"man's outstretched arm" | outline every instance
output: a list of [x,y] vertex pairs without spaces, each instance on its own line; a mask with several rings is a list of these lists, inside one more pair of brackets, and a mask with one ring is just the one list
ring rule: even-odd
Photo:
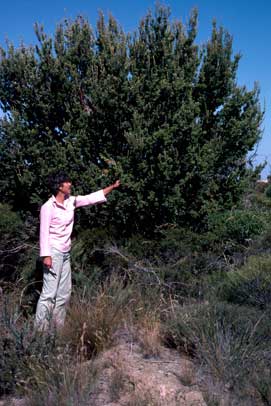
[[115,189],[119,187],[120,185],[120,180],[117,180],[115,183],[105,188],[91,194],[83,196],[77,196],[76,195],[74,204],[76,208],[84,206],[93,205],[99,203],[107,202],[106,201],[106,195],[107,195]]

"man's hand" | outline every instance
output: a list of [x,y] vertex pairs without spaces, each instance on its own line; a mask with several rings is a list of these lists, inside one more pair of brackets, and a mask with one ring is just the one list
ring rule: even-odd
[[104,194],[105,196],[109,193],[114,189],[119,187],[121,183],[120,184],[120,180],[117,180],[115,183],[103,189]]
[[120,184],[120,180],[117,180],[113,185],[114,188],[118,188],[119,187],[121,183]]
[[46,257],[43,258],[43,263],[47,268],[51,268],[52,266],[52,257],[50,256]]

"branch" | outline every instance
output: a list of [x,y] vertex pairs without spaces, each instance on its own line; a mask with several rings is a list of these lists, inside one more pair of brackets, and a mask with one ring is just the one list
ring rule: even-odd
[[155,271],[154,268],[143,266],[141,263],[141,261],[136,261],[132,260],[128,257],[123,254],[116,246],[112,246],[102,250],[105,254],[109,254],[118,256],[122,258],[126,263],[131,263],[132,261],[134,269],[132,267],[131,270],[141,271],[149,274],[151,274],[150,273],[154,275],[159,285],[161,285],[161,281]]
[[37,245],[33,245],[25,243],[22,244],[17,246],[11,249],[7,250],[0,250],[0,254],[12,254],[17,253],[27,248],[32,248],[37,247]]

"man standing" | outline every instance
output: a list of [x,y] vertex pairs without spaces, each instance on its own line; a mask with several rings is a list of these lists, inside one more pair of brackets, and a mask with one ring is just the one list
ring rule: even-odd
[[106,202],[106,195],[121,185],[119,179],[112,185],[93,193],[83,196],[71,196],[71,178],[64,172],[61,171],[51,177],[49,182],[52,194],[52,197],[41,207],[40,218],[40,256],[44,264],[43,281],[43,288],[37,306],[35,324],[39,330],[46,330],[51,320],[58,328],[64,325],[67,305],[69,301],[71,293],[71,274],[70,259],[71,237],[74,221],[74,210],[79,207],[91,205]]

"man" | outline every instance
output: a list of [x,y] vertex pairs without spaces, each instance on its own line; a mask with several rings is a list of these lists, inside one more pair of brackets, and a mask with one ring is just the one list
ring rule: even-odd
[[66,309],[71,293],[71,275],[70,258],[71,236],[74,220],[74,210],[79,207],[91,205],[106,202],[106,195],[121,185],[119,179],[112,185],[93,193],[83,196],[71,196],[71,178],[64,172],[61,171],[50,177],[49,181],[52,194],[52,197],[41,207],[40,216],[40,256],[44,264],[43,281],[43,288],[37,306],[35,324],[39,330],[43,330],[47,329],[51,320],[58,327],[62,327],[65,321]]

